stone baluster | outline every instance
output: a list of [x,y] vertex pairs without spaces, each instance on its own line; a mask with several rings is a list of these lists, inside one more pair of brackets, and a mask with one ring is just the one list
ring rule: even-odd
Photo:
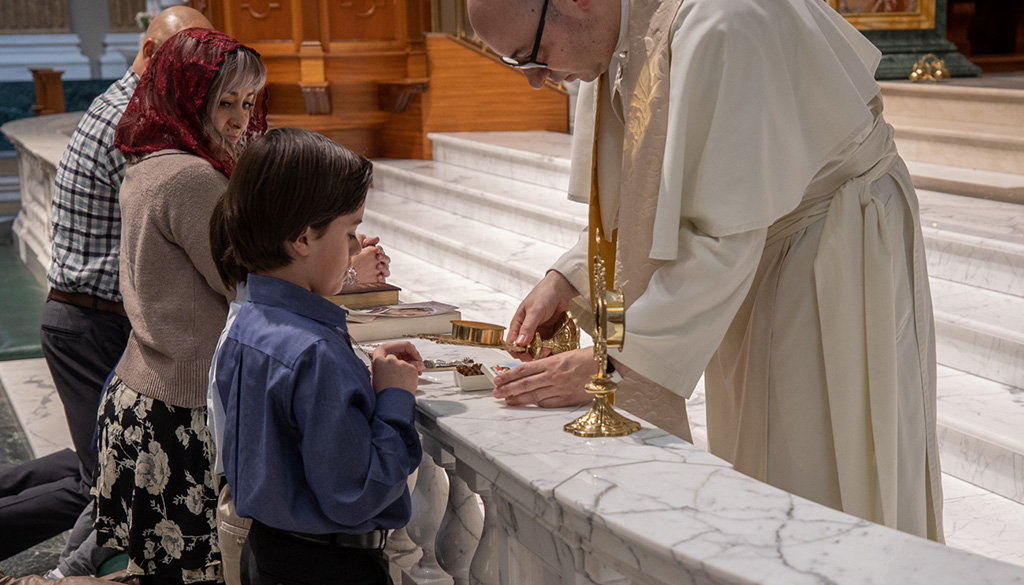
[[[419,559],[421,551],[414,541],[410,538],[406,527],[391,531],[385,551],[385,555],[391,568],[392,578],[396,583],[400,583],[402,572],[409,569]],[[414,495],[418,472],[414,470],[408,479],[408,486],[410,493]]]
[[480,541],[470,567],[470,585],[499,585],[501,572],[499,568],[500,550],[507,546],[507,535],[500,524],[490,483],[473,474],[476,481],[467,481],[467,485],[479,496],[483,504],[484,512],[484,521]]
[[444,512],[447,491],[445,477],[431,457],[425,453],[419,469],[415,488],[412,493],[412,517],[405,530],[411,539],[423,552],[418,562],[402,572],[402,585],[450,585],[452,580],[437,563],[435,552],[435,541]]
[[437,536],[436,551],[439,565],[453,577],[455,585],[470,585],[469,572],[473,557],[479,543],[483,527],[483,517],[480,501],[466,483],[456,472],[454,460],[442,465],[449,479],[448,504]]

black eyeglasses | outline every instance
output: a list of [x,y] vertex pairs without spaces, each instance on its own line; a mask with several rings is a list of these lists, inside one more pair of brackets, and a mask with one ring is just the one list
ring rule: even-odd
[[499,57],[508,66],[519,69],[524,69],[541,68],[548,67],[546,63],[536,61],[541,41],[545,23],[546,15],[546,11],[550,0],[544,0],[533,49],[527,61],[520,62],[510,57]]

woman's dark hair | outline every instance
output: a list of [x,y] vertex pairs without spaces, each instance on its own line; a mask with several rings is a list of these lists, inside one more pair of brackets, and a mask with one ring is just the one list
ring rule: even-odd
[[222,280],[229,288],[244,280],[249,272],[261,272],[288,265],[291,261],[284,247],[285,242],[295,241],[308,226],[319,233],[339,216],[354,212],[363,204],[372,178],[372,164],[368,160],[319,134],[299,128],[280,128],[272,130],[249,145],[240,156],[225,193],[214,210],[210,223],[211,250]]

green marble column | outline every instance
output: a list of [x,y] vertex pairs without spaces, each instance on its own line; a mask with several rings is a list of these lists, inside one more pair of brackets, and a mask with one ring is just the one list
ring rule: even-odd
[[947,68],[951,75],[957,77],[976,76],[981,73],[981,69],[967,60],[964,56],[957,52],[955,45],[946,39],[948,0],[935,0],[935,28],[922,30],[905,30],[863,31],[866,37],[872,41],[883,53],[881,62],[876,72],[876,79],[907,79],[915,62],[928,53],[932,53],[944,60]]

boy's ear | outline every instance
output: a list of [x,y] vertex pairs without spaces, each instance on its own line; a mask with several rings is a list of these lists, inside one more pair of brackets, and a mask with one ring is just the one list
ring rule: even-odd
[[294,241],[286,241],[284,244],[286,252],[293,260],[308,256],[310,251],[310,241],[312,237],[311,227],[307,226]]

